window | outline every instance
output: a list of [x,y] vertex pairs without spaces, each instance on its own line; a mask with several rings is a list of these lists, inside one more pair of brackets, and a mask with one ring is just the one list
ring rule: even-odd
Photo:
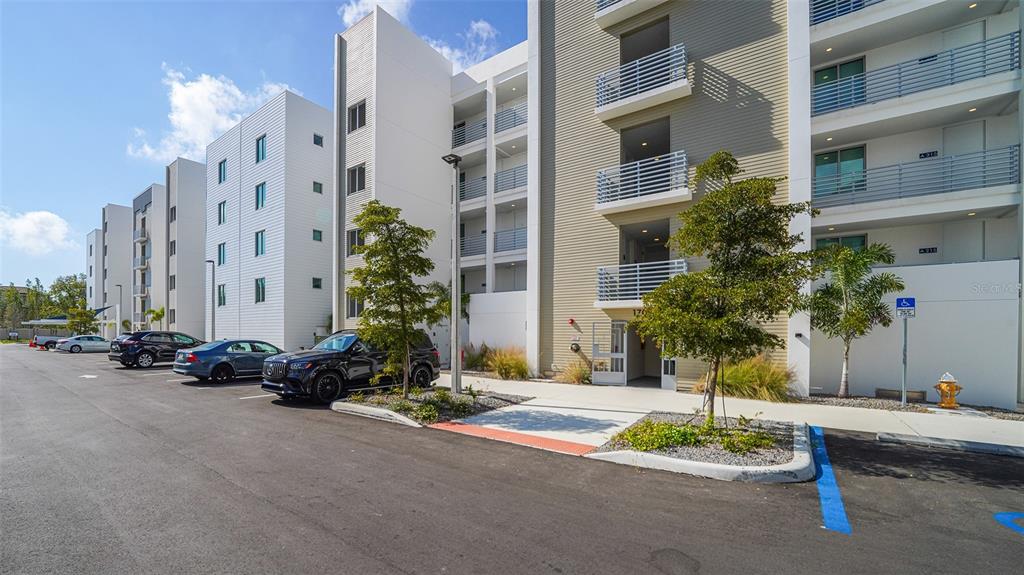
[[322,194],[323,192],[323,184],[319,182],[314,181],[313,184],[313,192],[318,194]]
[[227,177],[227,160],[225,159],[218,162],[218,183],[222,183],[226,181]]
[[179,333],[175,333],[170,335],[174,342],[190,345],[194,345],[198,343],[198,341],[191,337],[184,334]]
[[223,201],[218,204],[217,209],[217,224],[220,225],[224,224],[226,221],[226,201]]
[[255,278],[255,303],[260,303],[265,301],[266,297],[266,286],[265,277]]
[[266,136],[265,134],[256,139],[256,157],[255,161],[258,163],[266,159]]
[[347,194],[355,193],[365,189],[365,164],[361,164],[347,170]]
[[815,245],[816,249],[819,249],[835,245],[840,245],[851,248],[855,250],[861,250],[866,244],[866,235],[855,235],[853,236],[846,236],[826,238],[820,238],[816,240]]
[[363,302],[361,300],[357,300],[353,298],[347,298],[347,303],[346,318],[358,318],[361,314],[363,310],[364,306]]
[[88,248],[88,254],[90,258],[93,254],[93,245],[89,245]]
[[168,310],[168,320],[169,324],[174,324],[176,321],[176,309],[172,308]]
[[255,233],[255,256],[260,256],[265,254],[265,230],[260,230]]
[[866,96],[865,69],[864,58],[858,59],[816,70],[813,79],[814,87],[813,91],[815,108],[811,113],[824,113],[835,109],[851,107],[863,103]]
[[319,134],[314,133],[313,136],[313,144],[320,147],[323,147],[323,136]]
[[322,278],[313,277],[312,280],[312,288],[315,289],[322,289]]
[[176,206],[171,206],[169,210],[169,221],[172,222],[176,221]]
[[226,262],[226,243],[220,243],[217,247],[217,265],[220,266],[224,265]]
[[168,289],[172,291],[176,289],[176,275],[169,275],[168,280]]
[[364,100],[348,108],[348,134],[364,126],[366,122],[366,104]]
[[282,353],[282,351],[271,345],[263,342],[258,342],[254,341],[252,342],[248,342],[254,352],[259,353],[271,354],[275,354]]
[[91,300],[93,293],[93,287],[91,286],[89,286],[88,291],[88,296]]
[[865,149],[862,145],[857,147],[816,154],[814,158],[814,185],[813,195],[816,197],[825,195],[863,190],[865,185]]
[[173,256],[176,255],[176,240],[171,240],[169,243],[169,256]]
[[107,279],[108,275],[108,270],[105,268],[104,267],[103,274],[103,278],[104,280]]
[[256,186],[255,191],[255,209],[258,210],[265,206],[266,198],[266,183],[262,182]]
[[364,238],[360,229],[355,229],[347,231],[347,249],[346,254],[349,256],[355,255],[355,247],[364,245]]
[[313,232],[313,240],[318,242],[322,241],[322,231],[320,230],[314,229]]
[[89,267],[89,277],[92,277],[93,275],[93,267],[91,264]]
[[226,306],[226,284],[219,284],[217,287],[217,307]]

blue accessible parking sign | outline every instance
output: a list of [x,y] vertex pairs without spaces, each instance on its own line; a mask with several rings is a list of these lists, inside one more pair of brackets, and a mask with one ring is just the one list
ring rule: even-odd
[[916,298],[912,297],[902,297],[896,299],[896,309],[916,309]]

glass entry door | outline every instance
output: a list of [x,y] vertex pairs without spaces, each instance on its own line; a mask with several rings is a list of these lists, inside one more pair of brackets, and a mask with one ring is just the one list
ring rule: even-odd
[[863,146],[816,154],[814,160],[814,197],[825,196],[838,193],[846,193],[863,191],[866,186],[865,159],[865,150]]
[[594,384],[615,385],[626,385],[626,363],[627,353],[626,322],[619,320],[607,322],[595,322],[592,326],[592,380]]

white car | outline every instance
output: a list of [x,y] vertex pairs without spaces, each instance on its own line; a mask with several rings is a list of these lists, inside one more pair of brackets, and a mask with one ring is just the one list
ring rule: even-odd
[[110,341],[95,335],[80,335],[64,339],[58,340],[57,349],[72,353],[89,352],[108,352],[110,348]]

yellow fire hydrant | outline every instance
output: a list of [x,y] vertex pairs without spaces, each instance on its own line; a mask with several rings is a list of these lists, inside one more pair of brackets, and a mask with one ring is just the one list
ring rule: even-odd
[[939,381],[933,388],[937,390],[940,400],[937,407],[948,409],[957,409],[959,406],[956,401],[956,397],[963,388],[957,384],[956,380],[948,371],[942,375]]

